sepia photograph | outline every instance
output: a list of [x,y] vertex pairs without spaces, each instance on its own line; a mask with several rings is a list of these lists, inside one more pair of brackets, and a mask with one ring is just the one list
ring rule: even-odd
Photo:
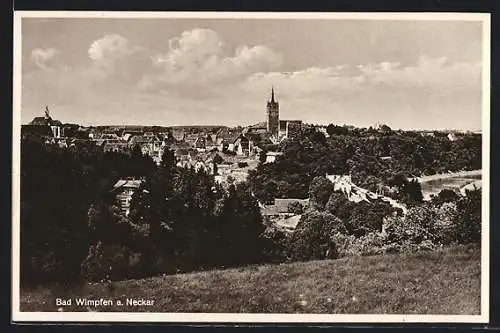
[[247,323],[412,322],[488,323],[489,317],[489,236],[490,14],[424,13],[69,12],[17,11],[14,18],[13,193],[12,312],[14,321],[243,322]]

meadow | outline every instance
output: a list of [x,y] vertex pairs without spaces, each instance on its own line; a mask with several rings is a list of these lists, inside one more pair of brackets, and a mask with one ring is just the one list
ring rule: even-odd
[[[258,265],[232,269],[225,269],[155,277],[143,279],[85,284],[79,287],[41,286],[34,289],[21,289],[20,311],[54,311],[77,312],[85,311],[170,312],[255,313],[320,313],[343,314],[460,314],[472,315],[480,313],[480,248],[476,246],[454,246],[436,251],[413,254],[400,254],[364,257],[351,257],[335,260],[326,260],[274,265]],[[74,300],[79,297],[90,299],[108,298],[114,300],[121,299],[125,302],[127,298],[153,300],[152,306],[128,306],[90,307],[76,306]],[[73,298],[72,307],[56,307],[56,298]]]

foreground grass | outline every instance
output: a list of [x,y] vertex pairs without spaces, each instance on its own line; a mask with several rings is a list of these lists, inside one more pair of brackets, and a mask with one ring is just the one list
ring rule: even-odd
[[[218,270],[126,281],[114,282],[111,287],[105,283],[90,284],[73,290],[42,287],[30,290],[21,290],[21,311],[57,311],[56,298],[72,298],[72,306],[62,307],[64,311],[119,311],[164,312],[293,313],[434,314],[480,314],[480,249],[475,247],[455,247],[440,251],[408,255],[390,255],[367,257],[355,257],[336,260],[315,261],[277,265],[265,265],[223,270]],[[115,300],[114,306],[98,307],[75,306],[76,297],[91,299],[103,298]],[[116,300],[121,299],[124,303],[127,298],[155,300],[153,306],[116,306]]]

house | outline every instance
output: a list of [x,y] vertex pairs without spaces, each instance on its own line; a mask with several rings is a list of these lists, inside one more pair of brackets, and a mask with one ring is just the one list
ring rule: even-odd
[[206,148],[207,141],[205,137],[200,135],[201,136],[198,136],[194,142],[194,147],[199,150],[204,151]]
[[186,136],[184,129],[178,128],[172,128],[170,133],[175,140],[180,141],[184,141]]
[[115,133],[103,133],[100,138],[100,139],[105,140],[120,140],[120,137]]
[[241,156],[242,155],[248,156],[250,152],[253,148],[253,141],[249,140],[245,135],[241,134],[233,141],[233,151],[237,153],[236,154]]
[[190,146],[194,148],[195,147],[195,143],[198,138],[198,134],[189,134],[185,136],[184,141],[190,144]]
[[457,140],[457,136],[453,133],[449,133],[447,136],[448,140],[451,141],[455,141]]
[[279,156],[283,154],[280,152],[268,151],[266,154],[266,158],[265,163],[274,163],[278,155]]
[[129,140],[128,145],[131,147],[139,146],[143,155],[149,155],[158,165],[161,161],[161,157],[163,152],[164,145],[162,140],[155,136],[148,137],[144,136],[135,136]]
[[106,140],[102,141],[102,145],[104,153],[105,152],[125,152],[129,150],[129,147],[127,143],[119,139],[114,139],[116,140]]
[[236,152],[235,149],[235,143],[241,134],[242,133],[236,132],[231,132],[229,136],[223,139],[219,147],[220,152],[221,151],[223,151],[227,150]]
[[119,179],[114,185],[112,191],[116,196],[116,200],[122,212],[126,216],[128,216],[130,212],[130,207],[133,194],[139,189],[142,183],[142,180],[132,179]]
[[230,137],[231,133],[229,129],[226,127],[224,127],[220,129],[215,133],[215,140],[213,140],[217,145],[221,145],[222,144],[224,140],[226,140]]
[[323,134],[326,138],[329,138],[330,136],[327,131],[326,127],[322,126],[314,128],[319,132]]
[[296,215],[295,213],[289,211],[289,206],[293,203],[300,203],[305,208],[309,203],[309,199],[286,198],[286,199],[275,198],[273,204],[269,205],[264,205],[261,208],[261,213],[263,216],[286,217],[290,217]]
[[123,140],[128,142],[131,138],[135,136],[139,136],[143,135],[143,132],[138,130],[133,130],[127,129],[122,131],[121,136],[122,140]]

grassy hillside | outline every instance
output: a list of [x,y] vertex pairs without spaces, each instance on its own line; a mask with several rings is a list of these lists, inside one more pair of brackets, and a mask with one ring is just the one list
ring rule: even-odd
[[[21,290],[21,311],[56,311],[55,298],[71,298],[73,306],[64,307],[64,311],[90,311],[87,307],[75,306],[75,299],[80,296],[89,299],[109,298],[115,300],[115,306],[92,308],[92,311],[194,312],[253,312],[276,313],[347,313],[444,314],[480,314],[480,249],[472,247],[455,247],[436,252],[407,255],[390,255],[367,257],[354,257],[337,260],[317,261],[277,265],[254,266],[237,269],[217,270],[144,279],[86,285],[82,288],[71,290],[43,287],[33,290]],[[124,303],[127,298],[155,300],[153,306],[116,306],[116,299],[122,299]]]

